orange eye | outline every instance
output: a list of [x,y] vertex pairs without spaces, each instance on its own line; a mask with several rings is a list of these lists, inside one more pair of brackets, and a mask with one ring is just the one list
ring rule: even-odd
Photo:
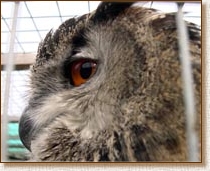
[[72,62],[70,70],[72,84],[75,86],[79,86],[89,80],[94,73],[95,75],[97,63],[95,61],[87,59],[79,59],[81,60],[77,60],[73,62]]

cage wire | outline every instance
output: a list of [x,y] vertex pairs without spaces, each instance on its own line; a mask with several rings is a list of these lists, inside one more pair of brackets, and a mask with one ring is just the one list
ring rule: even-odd
[[192,73],[193,73],[191,68],[190,59],[189,40],[185,23],[183,19],[183,14],[182,9],[184,4],[183,2],[179,2],[177,3],[178,9],[177,16],[176,18],[179,41],[180,59],[182,65],[181,70],[182,68],[183,91],[185,105],[186,123],[186,132],[188,151],[188,161],[192,161],[193,162],[198,161],[198,142],[195,127],[196,122],[195,103],[194,97]]
[[[40,4],[37,2],[16,1],[18,2],[0,2],[3,3],[8,3],[7,6],[12,3],[15,7],[12,9],[13,15],[12,17],[6,14],[5,9],[8,14],[8,9],[2,8],[2,13],[1,18],[2,28],[1,33],[2,37],[1,44],[2,45],[1,54],[5,56],[7,60],[5,63],[5,70],[1,71],[2,84],[1,85],[1,98],[3,102],[1,106],[2,111],[1,138],[1,161],[7,161],[11,160],[7,157],[11,154],[15,158],[19,160],[23,160],[27,159],[27,154],[19,140],[19,142],[9,139],[13,136],[15,136],[13,130],[17,132],[18,123],[11,125],[11,117],[15,116],[17,122],[25,106],[25,97],[26,87],[29,77],[29,70],[16,70],[15,67],[14,58],[17,53],[27,55],[32,53],[35,56],[39,43],[45,36],[50,29],[54,26],[55,29],[64,21],[69,18],[75,17],[94,10],[100,2],[88,1],[82,3],[86,5],[86,7],[83,6],[81,11],[74,9],[76,5],[81,7],[80,2],[71,2],[73,7],[69,11],[66,6],[59,1],[53,1],[55,6],[54,7],[57,11],[56,15],[53,14],[49,15],[43,12],[39,16],[40,10]],[[177,24],[179,37],[180,53],[180,58],[182,65],[182,76],[184,84],[184,98],[186,107],[187,129],[186,128],[188,147],[188,161],[198,161],[197,155],[198,151],[198,137],[195,132],[194,128],[195,120],[195,112],[194,97],[192,87],[192,74],[190,66],[188,40],[186,32],[186,27],[183,21],[183,17],[189,21],[195,21],[196,24],[200,24],[200,12],[186,12],[186,7],[183,11],[183,6],[187,4],[194,4],[189,2],[180,4],[175,2],[174,1],[172,10],[167,12],[177,12]],[[163,8],[163,4],[168,2],[159,3],[154,1],[146,2],[139,2],[140,7],[141,6],[158,9]],[[8,150],[10,146],[9,144],[15,144],[16,149]],[[52,20],[51,24],[44,24],[47,20]],[[168,3],[172,8],[172,2]],[[38,7],[32,10],[32,6]],[[6,41],[10,36],[10,42]],[[77,11],[74,13],[68,13],[72,11]],[[31,24],[25,25],[26,22]],[[46,2],[38,2],[41,3],[48,3]],[[22,15],[21,12],[26,14]],[[195,2],[194,5],[198,5]],[[21,153],[17,153],[21,150]]]
[[8,113],[9,99],[11,75],[12,72],[14,67],[13,63],[14,61],[14,48],[15,36],[17,20],[17,16],[19,7],[19,2],[15,2],[15,4],[13,18],[12,28],[10,40],[9,52],[7,60],[6,69],[6,79],[5,83],[4,100],[4,104],[2,122],[2,131],[1,135],[2,135],[1,139],[6,141],[2,141],[2,153],[1,155],[2,161],[6,161],[7,159],[8,154],[7,153],[7,148],[8,133],[7,135],[8,129]]

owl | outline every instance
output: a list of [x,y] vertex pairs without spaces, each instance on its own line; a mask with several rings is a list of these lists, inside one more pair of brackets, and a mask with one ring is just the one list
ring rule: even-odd
[[[62,23],[56,31],[50,31],[39,45],[35,63],[31,68],[29,100],[19,122],[19,135],[24,145],[30,152],[32,161],[46,162],[59,161],[77,161],[91,162],[108,161],[112,162],[121,161],[133,162],[138,161],[187,161],[186,123],[185,112],[185,106],[183,98],[183,84],[181,74],[181,63],[179,57],[179,48],[175,13],[164,13],[154,9],[141,7],[132,3],[102,2],[95,11],[76,18],[72,18]],[[188,31],[191,60],[196,107],[197,125],[195,129],[200,132],[201,61],[200,27],[186,21]]]

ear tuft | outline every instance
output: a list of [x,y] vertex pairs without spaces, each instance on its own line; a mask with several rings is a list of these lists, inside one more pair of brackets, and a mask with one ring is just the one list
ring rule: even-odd
[[134,2],[103,2],[101,3],[100,3],[95,13],[91,19],[94,23],[106,22],[107,20],[111,20],[115,19],[118,15],[126,9],[130,7]]

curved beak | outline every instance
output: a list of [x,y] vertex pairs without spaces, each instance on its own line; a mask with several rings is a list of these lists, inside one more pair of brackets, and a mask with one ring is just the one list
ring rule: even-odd
[[33,128],[33,122],[30,118],[29,116],[29,112],[27,108],[26,108],[21,117],[19,123],[19,135],[20,139],[25,147],[29,150],[31,151],[31,147],[30,149],[32,136],[33,130],[32,132]]

